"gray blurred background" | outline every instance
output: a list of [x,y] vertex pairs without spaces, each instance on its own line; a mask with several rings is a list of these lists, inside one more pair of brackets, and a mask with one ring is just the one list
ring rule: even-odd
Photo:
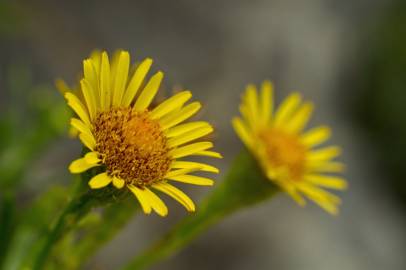
[[[238,213],[212,229],[179,254],[157,265],[151,269],[252,269],[305,270],[406,269],[406,234],[404,161],[401,151],[405,149],[401,129],[405,130],[406,111],[401,100],[406,100],[406,52],[406,8],[402,1],[333,1],[319,0],[297,1],[292,0],[176,1],[56,1],[50,0],[24,1],[3,1],[9,6],[1,16],[5,22],[0,29],[0,106],[6,105],[10,96],[5,90],[10,67],[23,66],[29,70],[34,84],[52,85],[55,78],[61,77],[73,84],[81,70],[81,62],[95,47],[112,52],[119,48],[129,50],[134,62],[150,56],[154,59],[154,68],[165,71],[164,94],[168,95],[175,85],[193,90],[194,98],[205,104],[201,117],[216,125],[215,146],[225,157],[219,162],[222,170],[219,180],[234,157],[243,147],[231,128],[230,119],[237,114],[240,95],[248,83],[260,84],[265,78],[274,81],[278,103],[292,91],[300,91],[305,98],[316,102],[316,111],[311,124],[330,124],[334,132],[332,142],[343,147],[344,153],[341,159],[348,167],[345,175],[351,188],[342,195],[343,203],[339,217],[332,217],[310,203],[304,210],[283,194],[272,201]],[[107,246],[89,262],[87,269],[117,269],[188,213],[177,204],[167,199],[171,211],[168,218],[139,215]],[[82,150],[78,142],[65,137],[60,139],[34,164],[26,183],[23,199],[34,197],[41,192],[41,186],[48,186],[55,182],[67,184],[71,181],[66,166]],[[207,188],[189,188],[188,192],[197,201],[211,190]],[[380,81],[380,76],[390,67],[389,75]]]

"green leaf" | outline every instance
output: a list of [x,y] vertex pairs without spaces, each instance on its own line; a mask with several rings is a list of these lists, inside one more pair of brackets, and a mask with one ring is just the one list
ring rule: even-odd
[[[48,231],[49,221],[50,217],[55,216],[67,200],[67,188],[56,186],[51,188],[32,203],[32,205],[22,211],[18,211],[19,215],[20,216],[14,217],[13,229],[14,233],[8,248],[7,251],[7,256],[3,264],[3,269],[13,270],[14,269],[21,269],[31,261],[37,252],[39,246],[42,242]],[[1,223],[4,227],[3,221]],[[7,235],[5,233],[1,235]]]
[[[90,213],[92,209],[99,207],[104,207],[121,202],[127,199],[130,194],[127,189],[123,189],[119,190],[112,186],[108,186],[101,189],[90,189],[87,183],[92,177],[100,172],[101,168],[94,168],[82,174],[82,179],[79,181],[71,199],[48,232],[46,238],[40,247],[32,266],[30,269],[38,270],[47,269],[47,265],[53,261],[49,259],[56,250],[58,243],[66,247],[70,243],[69,238],[74,239],[71,233],[78,225],[82,224],[81,221]],[[107,229],[110,229],[111,224],[107,225]],[[106,233],[104,230],[99,233]],[[91,252],[93,247],[89,247]],[[68,240],[63,238],[67,236]],[[65,241],[58,242],[63,239]]]
[[202,204],[196,213],[185,218],[159,241],[129,263],[124,269],[130,270],[145,269],[154,263],[167,257],[175,253],[188,244],[194,239],[206,231],[210,226],[214,225],[230,215],[246,207],[253,206],[274,196],[279,189],[264,176],[256,161],[248,152],[244,151],[236,159],[233,163],[228,174],[222,183],[219,183],[212,193]]

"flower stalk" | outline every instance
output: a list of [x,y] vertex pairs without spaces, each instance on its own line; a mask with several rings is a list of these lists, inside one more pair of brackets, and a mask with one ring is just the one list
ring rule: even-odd
[[146,269],[151,265],[176,253],[209,228],[228,216],[243,208],[255,205],[264,201],[274,196],[279,189],[263,175],[261,170],[254,159],[247,151],[243,151],[235,160],[225,178],[202,203],[199,210],[194,214],[187,217],[171,230],[164,237],[126,265],[125,270],[133,270]]
[[87,182],[97,173],[96,170],[92,170],[92,171],[82,174],[82,178],[76,188],[75,188],[73,197],[67,205],[48,234],[34,262],[32,270],[38,270],[43,269],[49,256],[51,255],[53,246],[67,233],[74,228],[83,217],[96,207],[100,207],[115,201],[124,199],[127,193],[113,188],[109,188],[101,190],[92,190],[87,187]]

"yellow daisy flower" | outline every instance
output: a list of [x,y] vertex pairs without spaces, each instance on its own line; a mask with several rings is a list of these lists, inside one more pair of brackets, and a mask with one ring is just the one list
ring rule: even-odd
[[96,52],[83,62],[84,75],[80,82],[79,91],[70,90],[61,81],[57,84],[77,117],[71,119],[71,126],[77,130],[79,139],[89,151],[84,156],[72,162],[69,167],[70,173],[81,173],[91,168],[98,166],[102,172],[91,178],[88,184],[93,189],[100,189],[111,184],[118,189],[126,187],[133,193],[140,203],[144,212],[148,215],[153,210],[161,216],[167,215],[168,210],[163,201],[151,190],[157,190],[170,196],[179,202],[189,211],[195,211],[195,205],[187,195],[169,182],[178,182],[206,186],[212,186],[213,180],[203,177],[189,174],[198,171],[218,173],[218,169],[209,165],[197,162],[178,160],[188,156],[198,156],[221,157],[219,153],[208,150],[213,147],[212,142],[206,141],[194,141],[212,132],[212,126],[204,121],[183,123],[201,108],[200,102],[185,103],[193,96],[189,90],[180,92],[151,109],[151,103],[158,90],[164,75],[159,71],[148,80],[143,87],[143,82],[152,64],[152,60],[148,58],[141,62],[132,74],[130,74],[130,54],[125,51],[118,51],[110,64],[107,52]]
[[254,85],[248,85],[240,106],[241,118],[237,117],[233,119],[233,126],[239,137],[260,163],[267,177],[278,185],[291,196],[301,205],[305,204],[302,194],[310,199],[332,214],[336,214],[341,200],[336,196],[326,191],[321,187],[341,190],[347,187],[346,181],[339,177],[325,174],[338,173],[343,170],[343,165],[332,160],[340,154],[340,147],[331,146],[313,149],[327,140],[330,136],[330,129],[324,125],[307,131],[303,131],[313,111],[313,103],[306,102],[302,103],[299,93],[294,93],[284,100],[277,110],[273,113],[273,89],[270,82],[266,81],[262,84],[260,96]]

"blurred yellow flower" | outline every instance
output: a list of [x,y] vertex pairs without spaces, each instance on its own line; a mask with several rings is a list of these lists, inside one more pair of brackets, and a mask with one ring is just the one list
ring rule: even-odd
[[327,140],[330,136],[330,129],[325,126],[316,127],[308,131],[303,131],[313,111],[313,105],[308,102],[302,103],[299,93],[294,93],[284,100],[277,110],[273,114],[273,89],[270,82],[266,81],[262,84],[260,96],[254,85],[248,85],[240,106],[241,118],[237,117],[233,119],[233,127],[240,138],[260,163],[267,177],[278,185],[301,205],[305,204],[302,194],[306,196],[330,213],[336,214],[341,200],[336,196],[326,191],[321,187],[342,190],[347,187],[346,181],[338,176],[324,175],[343,171],[343,164],[333,161],[340,153],[340,148],[335,146],[312,149]]
[[62,80],[57,84],[77,117],[71,119],[71,126],[78,131],[79,139],[89,151],[84,156],[72,162],[69,167],[70,173],[80,173],[97,166],[102,170],[88,182],[91,189],[99,189],[111,184],[118,189],[126,187],[133,193],[140,203],[145,213],[149,214],[153,210],[161,216],[167,215],[168,210],[163,202],[151,189],[165,193],[179,202],[189,211],[195,211],[195,205],[188,196],[168,182],[172,181],[198,185],[209,186],[213,184],[212,180],[204,177],[189,175],[193,172],[200,171],[218,173],[218,169],[209,165],[197,162],[178,160],[193,155],[216,157],[221,157],[219,153],[209,151],[213,146],[212,142],[206,141],[198,142],[194,141],[214,131],[212,126],[205,121],[182,123],[196,113],[202,107],[199,102],[186,103],[192,96],[191,91],[181,91],[152,109],[150,105],[160,86],[163,76],[163,72],[156,72],[143,87],[144,80],[152,64],[152,59],[144,59],[130,76],[129,72],[130,66],[130,54],[125,51],[118,51],[110,64],[107,52],[95,52],[83,62],[84,75],[80,82],[80,91],[69,90]]

